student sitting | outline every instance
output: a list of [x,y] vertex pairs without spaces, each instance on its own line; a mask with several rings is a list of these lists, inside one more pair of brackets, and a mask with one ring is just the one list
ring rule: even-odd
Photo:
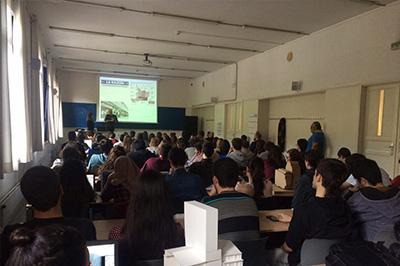
[[57,172],[58,174],[64,162],[68,161],[69,160],[81,160],[82,162],[82,158],[75,144],[67,144],[60,153],[60,158],[56,159],[53,163],[52,167],[50,168]]
[[190,166],[189,171],[190,173],[195,174],[201,177],[202,181],[202,184],[204,189],[212,185],[212,179],[213,175],[212,171],[213,163],[212,157],[214,153],[214,149],[213,144],[209,142],[205,142],[202,149],[203,151],[203,156],[201,161],[199,162],[194,163]]
[[18,228],[25,227],[32,230],[46,225],[59,224],[73,227],[79,231],[84,237],[87,240],[96,240],[96,231],[92,222],[86,219],[70,218],[63,217],[61,206],[62,190],[59,178],[54,171],[47,167],[41,166],[35,166],[28,170],[23,176],[20,183],[21,191],[27,203],[32,205],[33,211],[33,220],[22,224],[9,225],[5,227],[1,236],[1,261],[3,266],[10,253],[10,245],[9,241],[11,233]]
[[62,144],[61,146],[61,150],[63,150],[65,146],[69,144],[72,145],[76,146],[81,156],[81,160],[85,161],[86,159],[86,154],[84,146],[81,143],[77,142],[77,136],[75,131],[71,131],[69,132],[68,133],[68,141]]
[[343,147],[338,150],[337,155],[338,159],[344,163],[346,163],[346,159],[351,156],[351,152],[348,148],[344,147]]
[[152,157],[148,159],[142,168],[141,171],[142,172],[149,170],[153,170],[159,172],[168,172],[170,169],[170,163],[168,159],[168,154],[171,149],[171,145],[168,144],[164,144],[160,147],[159,152],[159,156],[157,157]]
[[230,240],[249,240],[259,238],[259,219],[257,207],[255,201],[248,195],[235,191],[235,187],[238,180],[238,176],[239,168],[236,162],[229,158],[225,158],[215,162],[213,169],[214,173],[213,182],[215,189],[216,195],[211,196],[203,199],[203,203],[218,209],[218,217],[219,215],[218,228],[219,238]]
[[66,265],[71,266],[88,266],[90,265],[87,247],[86,246],[85,240],[77,230],[71,227],[58,225],[49,225],[34,229],[20,228],[14,231],[10,237],[10,242],[13,250],[7,262],[6,266],[34,266],[38,265],[45,266],[62,266]]
[[165,178],[169,186],[174,203],[174,206],[177,213],[183,213],[183,202],[185,201],[196,200],[200,201],[205,194],[201,179],[198,175],[191,174],[185,170],[184,166],[187,160],[187,156],[184,150],[177,148],[172,148],[169,153],[168,158],[170,162],[172,173]]
[[132,194],[125,224],[121,227],[114,227],[110,233],[110,238],[116,240],[120,240],[119,253],[120,265],[133,265],[136,260],[162,259],[164,250],[184,245],[184,233],[182,227],[173,220],[174,212],[168,189],[163,177],[159,173],[150,170],[144,172],[135,183]]
[[232,159],[237,163],[240,168],[244,168],[247,166],[248,162],[247,157],[246,159],[241,150],[242,148],[242,140],[239,138],[234,138],[232,141],[232,146],[233,150],[227,156],[227,157]]
[[109,153],[113,147],[111,140],[106,139],[102,139],[104,140],[101,140],[99,145],[102,153],[100,154],[93,154],[90,159],[88,165],[88,172],[91,173],[97,174],[98,169],[107,161]]
[[304,158],[306,150],[307,149],[308,143],[307,139],[302,138],[297,140],[297,149],[301,154],[303,158]]
[[104,186],[106,184],[108,176],[112,172],[114,168],[115,160],[121,156],[126,156],[126,154],[125,149],[121,146],[116,146],[111,149],[111,150],[108,157],[106,163],[99,167],[98,172],[99,177],[100,175],[102,185]]
[[101,197],[104,202],[112,201],[115,209],[117,213],[115,215],[119,217],[125,215],[128,204],[133,186],[134,181],[135,181],[139,174],[139,170],[137,166],[126,156],[120,156],[115,160],[114,167],[114,171],[109,175],[106,183],[101,193]]
[[352,195],[348,201],[348,204],[354,216],[356,222],[359,226],[363,239],[370,241],[379,241],[379,232],[392,231],[396,222],[400,220],[400,193],[399,188],[394,187],[392,188],[384,186],[379,168],[375,161],[367,159],[360,161],[352,167],[353,174],[360,185],[360,190]]
[[202,143],[199,142],[194,145],[195,149],[195,154],[187,161],[186,166],[189,167],[194,163],[201,162],[203,158],[203,147]]
[[304,157],[302,157],[301,153],[296,149],[291,149],[287,151],[287,162],[297,162],[300,168],[301,174],[305,174],[304,173],[306,170],[305,162],[304,161]]
[[248,182],[244,181],[244,180],[237,183],[235,190],[239,192],[247,194],[254,197],[254,198],[258,198],[271,197],[273,188],[270,180],[265,178],[264,171],[264,163],[261,158],[255,157],[249,164],[246,169],[246,175],[248,179]]
[[89,203],[95,201],[95,193],[93,189],[89,183],[86,176],[86,170],[84,165],[81,161],[77,160],[70,160],[65,162],[61,168],[60,173],[61,184],[63,189],[62,204],[62,211],[64,216],[67,217],[88,218]]
[[241,151],[243,155],[247,161],[248,162],[254,158],[255,156],[255,154],[251,151],[250,151],[249,147],[250,145],[248,141],[247,140],[243,140],[245,141],[242,141],[242,147]]
[[[140,170],[144,165],[147,160],[152,157],[156,157],[156,155],[147,150],[146,147],[145,141],[141,139],[139,139],[134,142],[133,147],[134,145],[134,151],[130,152],[128,156],[136,165]],[[139,133],[138,137],[142,136]]]
[[221,139],[221,140],[217,146],[217,152],[219,156],[219,160],[220,159],[226,158],[231,148],[229,141],[225,139]]
[[304,174],[300,177],[297,184],[295,188],[294,195],[292,201],[292,208],[296,208],[301,205],[305,203],[311,199],[315,196],[315,191],[312,184],[314,175],[320,159],[320,157],[318,153],[314,151],[310,151],[305,153],[305,162],[306,170]]
[[160,154],[159,153],[158,146],[160,144],[160,140],[154,136],[150,138],[149,147],[147,147],[147,150],[156,155]]
[[[294,209],[293,217],[290,222],[289,230],[286,236],[286,240],[282,247],[283,251],[289,254],[287,259],[290,265],[298,265],[300,262],[300,254],[302,243],[307,239],[344,239],[350,236],[351,232],[351,214],[349,208],[341,197],[340,186],[345,179],[347,174],[347,170],[345,164],[335,159],[323,159],[318,166],[313,181],[313,186],[316,190],[316,194],[314,198],[302,205]],[[286,217],[281,217],[283,221],[286,220]]]
[[265,176],[268,179],[274,179],[275,175],[275,170],[280,168],[284,168],[285,166],[285,162],[283,159],[283,157],[279,147],[273,144],[274,145],[270,147],[268,151],[267,158],[264,162]]

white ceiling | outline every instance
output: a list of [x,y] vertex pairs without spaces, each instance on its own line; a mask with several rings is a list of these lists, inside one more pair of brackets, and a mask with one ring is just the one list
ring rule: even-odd
[[[38,17],[40,30],[51,53],[57,60],[58,67],[95,70],[146,74],[165,77],[181,77],[194,78],[222,67],[224,64],[155,58],[150,55],[157,54],[230,61],[237,61],[257,54],[257,52],[241,51],[174,44],[127,38],[115,37],[49,29],[50,26],[116,34],[194,43],[206,45],[251,49],[261,52],[303,36],[298,34],[221,25],[140,13],[74,3],[61,0],[29,0],[29,10]],[[136,10],[149,11],[215,20],[231,23],[277,28],[302,32],[309,34],[349,18],[379,7],[362,0],[83,0],[92,3],[120,6]],[[160,69],[141,67],[144,56],[116,54],[61,47],[54,47],[58,45],[142,54],[149,53],[154,67],[170,68]],[[395,0],[376,0],[382,4],[387,4]],[[117,64],[103,64],[96,61],[112,63]],[[182,70],[202,70],[200,72]],[[122,66],[118,63],[129,64]]]

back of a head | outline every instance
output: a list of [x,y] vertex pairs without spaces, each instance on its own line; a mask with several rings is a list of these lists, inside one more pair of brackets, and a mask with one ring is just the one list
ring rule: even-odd
[[108,155],[113,147],[112,141],[108,139],[103,139],[102,141],[101,139],[99,146],[100,144],[100,148],[102,152]]
[[212,143],[210,142],[205,142],[203,145],[203,151],[204,155],[208,158],[211,158],[214,153],[214,147]]
[[126,135],[127,134],[124,133],[120,134],[120,138],[118,139],[122,142],[123,142]]
[[245,140],[247,141],[243,141],[242,143],[242,147],[246,149],[249,149],[250,145],[249,141]]
[[363,159],[365,160],[359,160],[352,164],[351,168],[353,176],[361,183],[361,178],[364,178],[370,184],[374,186],[378,184],[378,183],[382,183],[382,177],[380,169],[376,162],[373,160],[367,159]]
[[203,146],[201,142],[199,142],[194,145],[194,146],[197,152],[202,152]]
[[[83,163],[79,160],[71,160],[64,162],[59,172],[61,184],[63,188],[64,196],[70,192],[75,191],[81,191],[85,189],[85,183],[87,182],[86,175],[86,168]],[[84,195],[69,195],[67,196],[77,197]]]
[[301,152],[305,152],[307,148],[308,143],[307,139],[302,138],[297,140],[297,144]]
[[312,123],[312,127],[316,130],[322,130],[322,127],[319,121],[315,121]]
[[287,152],[289,156],[291,161],[295,161],[299,162],[303,160],[301,153],[296,149],[291,149],[287,151]]
[[61,153],[61,158],[62,156],[63,161],[74,160],[81,160],[82,158],[82,156],[78,149],[77,145],[67,144],[64,148]]
[[182,149],[174,147],[174,148],[171,149],[168,155],[168,158],[173,166],[177,167],[181,167],[185,165],[185,164],[188,159],[186,152]]
[[24,228],[20,228],[14,231],[10,237],[10,242],[13,247],[13,251],[6,264],[6,266],[30,266],[34,265],[47,266],[84,266],[88,265],[88,258],[86,254],[87,250],[85,240],[81,234],[76,229],[59,225],[48,225],[31,230]]
[[21,191],[23,195],[27,202],[33,206],[33,208],[43,212],[47,211],[56,206],[59,200],[61,192],[60,189],[60,180],[54,171],[47,167],[43,166],[35,166],[26,171],[22,178],[20,183]]
[[229,158],[218,159],[214,164],[213,169],[214,175],[218,180],[219,185],[224,188],[233,188],[235,187],[238,180],[239,168],[236,162],[233,160]]
[[260,177],[264,177],[264,162],[261,158],[257,157],[254,157],[249,163],[248,168],[250,172],[254,179],[255,178]]
[[104,139],[107,139],[103,134],[99,133],[96,135],[96,142],[99,143]]
[[235,150],[239,150],[240,151],[242,147],[242,139],[238,138],[234,138],[232,141],[232,145]]
[[241,135],[241,138],[242,142],[248,141],[248,137],[245,135]]
[[337,153],[338,158],[343,158],[345,159],[351,156],[351,152],[348,148],[344,147],[343,147],[339,149]]
[[168,157],[168,155],[172,147],[171,145],[167,144],[163,144],[162,146],[161,144],[160,150],[160,154],[163,159],[167,159]]
[[219,148],[220,152],[225,155],[229,153],[230,148],[230,144],[228,140],[225,139],[221,141]]
[[354,153],[345,159],[345,162],[348,168],[350,174],[353,174],[353,166],[357,164],[361,161],[366,159],[367,158],[363,155],[358,153]]
[[138,139],[134,142],[133,146],[134,144],[134,150],[137,151],[144,150],[146,149],[146,145],[143,139]]
[[312,169],[316,169],[318,165],[321,158],[318,152],[313,150],[311,150],[305,153],[305,160],[309,165]]
[[68,132],[68,140],[71,141],[75,141],[76,139],[76,135],[75,131],[72,131]]
[[326,190],[326,196],[331,197],[339,197],[341,193],[340,187],[345,180],[348,176],[347,168],[345,164],[339,160],[335,159],[324,159],[319,162],[316,172],[322,176],[322,185]]

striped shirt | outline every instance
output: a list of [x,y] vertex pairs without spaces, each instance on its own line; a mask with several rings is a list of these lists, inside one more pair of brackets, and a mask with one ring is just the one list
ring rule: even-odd
[[259,219],[257,207],[255,201],[249,196],[245,194],[236,192],[226,192],[228,193],[223,193],[203,199],[203,203],[218,209],[218,226],[219,238],[235,241],[236,240],[250,240],[259,238]]

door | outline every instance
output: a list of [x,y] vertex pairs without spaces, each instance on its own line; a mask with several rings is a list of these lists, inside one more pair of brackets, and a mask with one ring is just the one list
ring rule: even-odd
[[398,171],[397,166],[398,154],[398,123],[399,101],[399,87],[396,83],[392,85],[372,86],[367,88],[366,91],[364,118],[364,123],[363,154],[367,157],[376,161],[378,165],[387,171],[392,178],[396,175]]

